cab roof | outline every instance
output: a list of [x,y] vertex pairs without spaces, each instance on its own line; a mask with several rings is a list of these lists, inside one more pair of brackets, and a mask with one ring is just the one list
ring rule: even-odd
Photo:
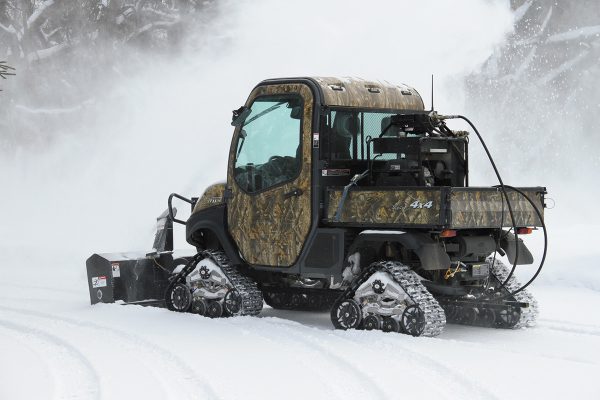
[[413,88],[404,84],[392,84],[386,81],[370,80],[353,77],[311,77],[309,79],[316,83],[321,89],[323,96],[323,104],[329,106],[382,109],[407,110],[424,110],[424,103],[419,93]]

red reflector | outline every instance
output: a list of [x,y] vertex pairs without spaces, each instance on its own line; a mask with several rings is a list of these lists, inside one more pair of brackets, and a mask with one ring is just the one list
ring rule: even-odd
[[533,228],[529,228],[526,227],[522,228],[518,228],[517,230],[517,234],[521,235],[524,234],[531,234],[533,230]]
[[444,230],[440,233],[440,237],[445,238],[453,237],[457,236],[457,232],[454,230],[450,230],[446,229],[448,230]]

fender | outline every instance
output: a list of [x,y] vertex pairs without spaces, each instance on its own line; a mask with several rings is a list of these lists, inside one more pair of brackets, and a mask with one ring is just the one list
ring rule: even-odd
[[202,247],[195,237],[195,233],[199,231],[212,233],[218,240],[229,259],[234,264],[242,264],[243,262],[240,257],[238,249],[229,235],[226,229],[227,225],[226,216],[226,205],[223,204],[207,208],[194,212],[189,218],[186,223],[186,238],[187,242],[196,247]]
[[423,269],[428,270],[433,270],[446,269],[450,266],[451,262],[449,257],[440,244],[424,233],[418,232],[392,231],[384,231],[368,230],[360,233],[350,247],[348,254],[353,254],[359,247],[369,247],[369,242],[373,243],[392,242],[401,244],[405,248],[414,251],[421,263]]

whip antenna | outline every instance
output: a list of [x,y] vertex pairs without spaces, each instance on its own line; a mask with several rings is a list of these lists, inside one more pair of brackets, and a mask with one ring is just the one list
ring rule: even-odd
[[434,111],[434,76],[432,73],[431,78],[431,111]]

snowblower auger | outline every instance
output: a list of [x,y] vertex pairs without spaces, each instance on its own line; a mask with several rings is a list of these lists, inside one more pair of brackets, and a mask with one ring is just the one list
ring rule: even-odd
[[[481,134],[467,118],[426,110],[418,91],[408,86],[351,78],[314,77],[264,80],[253,89],[244,105],[232,112],[233,135],[225,181],[209,186],[198,200],[174,194],[169,197],[167,213],[161,216],[162,232],[171,232],[174,221],[186,226],[186,239],[197,251],[184,256],[172,251],[172,236],[167,236],[150,254],[96,254],[87,261],[91,302],[154,302],[180,312],[191,312],[210,317],[259,314],[264,300],[273,308],[297,310],[329,310],[334,327],[342,329],[376,329],[419,336],[437,336],[448,322],[503,328],[525,327],[534,324],[538,305],[526,289],[542,269],[546,250],[533,277],[523,286],[514,279],[515,268],[535,261],[521,238],[541,227],[546,237],[544,214],[545,187],[515,188],[504,184]],[[469,132],[450,130],[448,120],[464,119],[480,141],[498,178],[499,186],[469,187]],[[172,203],[175,198],[190,204],[193,210],[187,221],[176,219]],[[513,266],[505,267],[498,258],[504,255]]]

